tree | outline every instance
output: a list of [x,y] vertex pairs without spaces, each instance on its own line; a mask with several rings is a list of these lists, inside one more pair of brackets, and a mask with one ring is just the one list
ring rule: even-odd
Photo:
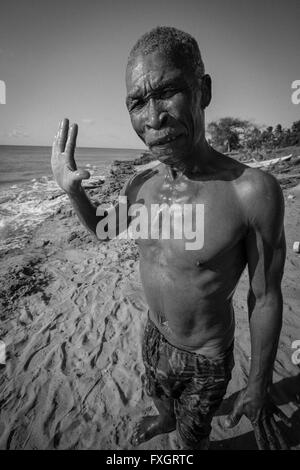
[[262,134],[258,127],[254,126],[253,127],[248,133],[246,137],[245,147],[253,151],[256,150],[256,151],[261,148],[262,140]]
[[291,130],[291,145],[300,145],[300,119],[299,121],[295,121],[292,125]]
[[265,149],[269,150],[273,150],[275,147],[275,141],[273,132],[273,128],[272,126],[268,126],[262,133],[261,137],[262,141],[262,145]]
[[241,146],[240,141],[242,140],[245,129],[249,126],[249,122],[235,118],[230,117],[226,117],[214,122],[208,123],[207,130],[211,137],[211,142],[213,146],[223,151],[229,152],[237,149]]
[[277,124],[275,128],[271,126],[261,129],[250,121],[230,117],[226,117],[209,123],[207,127],[208,134],[210,134],[210,143],[219,150],[223,152],[225,151],[229,152],[240,149],[244,151],[259,151],[257,150],[268,151],[278,148],[300,145],[300,120],[294,122],[290,128],[284,129],[281,124]]
[[276,125],[273,135],[274,133],[274,142],[276,147],[280,147],[282,144],[283,139],[284,135],[284,132],[282,127],[281,124],[277,124],[277,127]]
[[291,134],[291,130],[288,128],[283,130],[283,136],[281,142],[281,147],[287,147],[292,145]]

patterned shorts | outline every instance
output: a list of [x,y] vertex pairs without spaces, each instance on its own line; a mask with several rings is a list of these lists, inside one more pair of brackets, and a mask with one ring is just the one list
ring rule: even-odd
[[203,440],[208,438],[211,430],[211,423],[213,416],[220,405],[226,392],[227,386],[231,378],[231,372],[234,365],[233,350],[233,343],[225,353],[213,359],[208,358],[200,354],[179,349],[167,342],[149,317],[145,330],[142,349],[145,372],[146,391],[149,396],[163,400],[170,399],[174,400],[174,410],[177,422],[177,431],[181,440],[187,448],[194,449]]

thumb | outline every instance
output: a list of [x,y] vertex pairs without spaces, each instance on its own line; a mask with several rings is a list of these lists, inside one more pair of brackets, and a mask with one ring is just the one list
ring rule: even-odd
[[237,425],[241,418],[243,414],[241,405],[240,407],[239,405],[235,406],[233,412],[225,418],[225,427],[227,428],[231,428]]
[[80,181],[84,179],[89,179],[90,177],[90,173],[86,170],[76,170],[73,175],[75,179],[75,180]]

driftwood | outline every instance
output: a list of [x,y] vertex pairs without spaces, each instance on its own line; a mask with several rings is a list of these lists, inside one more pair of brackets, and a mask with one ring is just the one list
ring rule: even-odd
[[297,174],[274,174],[274,175],[278,181],[282,181],[290,179],[300,179],[300,173],[295,173]]
[[254,161],[243,162],[247,165],[253,168],[257,168],[266,167],[285,161],[289,160],[292,158],[292,154],[290,154],[290,155],[282,157],[279,157],[268,160],[258,161],[254,159],[253,158]]

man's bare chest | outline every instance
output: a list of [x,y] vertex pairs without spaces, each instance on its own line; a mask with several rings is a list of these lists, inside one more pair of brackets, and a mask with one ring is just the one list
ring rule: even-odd
[[[156,260],[163,264],[175,263],[177,258],[180,265],[187,263],[187,267],[192,263],[204,264],[212,261],[232,249],[242,238],[245,228],[241,211],[233,188],[226,182],[217,182],[188,185],[179,180],[178,185],[173,185],[171,189],[166,185],[142,188],[138,191],[135,206],[137,210],[130,213],[133,217],[131,225],[131,229],[141,230],[140,236],[134,237],[139,245],[142,254],[150,259]],[[140,212],[137,208],[140,203]]]

